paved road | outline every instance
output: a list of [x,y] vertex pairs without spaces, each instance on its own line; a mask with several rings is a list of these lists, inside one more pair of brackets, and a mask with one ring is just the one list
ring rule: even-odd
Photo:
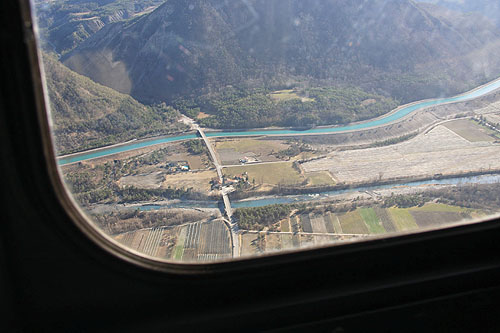
[[[238,228],[237,224],[233,221],[232,216],[232,210],[229,198],[227,194],[227,189],[223,187],[221,191],[223,201],[226,215],[228,219],[231,235],[233,247],[232,251],[233,253],[233,257],[239,257],[239,245]],[[222,168],[217,158],[217,156],[210,142],[206,136],[202,128],[199,127],[196,123],[192,123],[193,128],[197,130],[204,141],[206,146],[208,149],[213,162],[217,171],[218,177],[222,185],[223,183],[223,179]]]

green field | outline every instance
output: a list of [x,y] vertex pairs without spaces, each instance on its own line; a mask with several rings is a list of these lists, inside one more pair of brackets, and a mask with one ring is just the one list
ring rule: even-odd
[[343,233],[350,234],[369,234],[369,231],[361,216],[358,211],[349,212],[338,216],[339,218]]
[[386,232],[386,231],[382,225],[380,220],[373,208],[362,208],[358,210],[360,215],[364,220],[367,225],[370,232],[370,233],[377,234],[381,234]]
[[254,179],[256,184],[265,184],[276,185],[280,184],[285,185],[291,185],[300,183],[304,180],[301,174],[297,170],[293,168],[292,163],[288,162],[281,163],[274,163],[254,165],[249,165],[225,168],[223,169],[223,173],[228,176],[232,177],[243,174],[244,172],[248,172],[249,181],[253,183]]
[[327,171],[323,171],[319,172],[307,173],[306,176],[308,180],[309,185],[315,186],[322,185],[335,185],[335,181],[333,179]]
[[418,229],[418,225],[413,217],[410,213],[408,209],[398,208],[388,208],[387,210],[393,221],[398,231],[404,231]]

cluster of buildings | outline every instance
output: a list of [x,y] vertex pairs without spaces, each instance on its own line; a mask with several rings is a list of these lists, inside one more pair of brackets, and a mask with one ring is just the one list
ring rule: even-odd
[[176,162],[170,162],[166,164],[164,168],[166,169],[168,173],[186,172],[190,170],[190,169],[189,165],[187,161],[178,161]]
[[249,173],[245,172],[243,174],[234,176],[235,177],[229,177],[226,175],[223,176],[223,179],[222,184],[219,178],[215,178],[211,180],[210,185],[211,183],[211,189],[214,190],[220,190],[225,186],[233,186],[250,185],[250,182],[248,180],[248,174]]

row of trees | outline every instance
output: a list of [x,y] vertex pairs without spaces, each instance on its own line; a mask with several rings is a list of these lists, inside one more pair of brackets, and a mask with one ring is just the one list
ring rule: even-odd
[[272,205],[260,207],[246,208],[239,208],[234,211],[234,218],[238,220],[238,224],[242,229],[253,230],[261,230],[289,216],[292,209],[290,205],[283,205],[275,204],[277,205]]

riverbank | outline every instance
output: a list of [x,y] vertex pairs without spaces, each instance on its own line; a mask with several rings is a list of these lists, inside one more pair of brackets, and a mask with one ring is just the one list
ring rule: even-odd
[[[374,119],[347,125],[320,127],[302,131],[296,131],[288,129],[259,130],[231,131],[206,132],[207,137],[231,137],[272,135],[283,136],[289,136],[312,135],[342,133],[364,129],[375,128],[388,124],[401,119],[418,110],[421,110],[428,107],[466,101],[486,95],[500,88],[500,78],[467,92],[454,97],[438,99],[426,100],[412,103],[399,107],[385,115]],[[104,156],[135,149],[142,148],[149,145],[154,145],[160,143],[170,142],[196,138],[196,134],[188,134],[190,135],[173,136],[162,138],[141,140],[133,143],[111,148],[100,148],[96,150],[83,152],[78,153],[71,157],[65,158],[58,158],[59,165],[63,165]]]

